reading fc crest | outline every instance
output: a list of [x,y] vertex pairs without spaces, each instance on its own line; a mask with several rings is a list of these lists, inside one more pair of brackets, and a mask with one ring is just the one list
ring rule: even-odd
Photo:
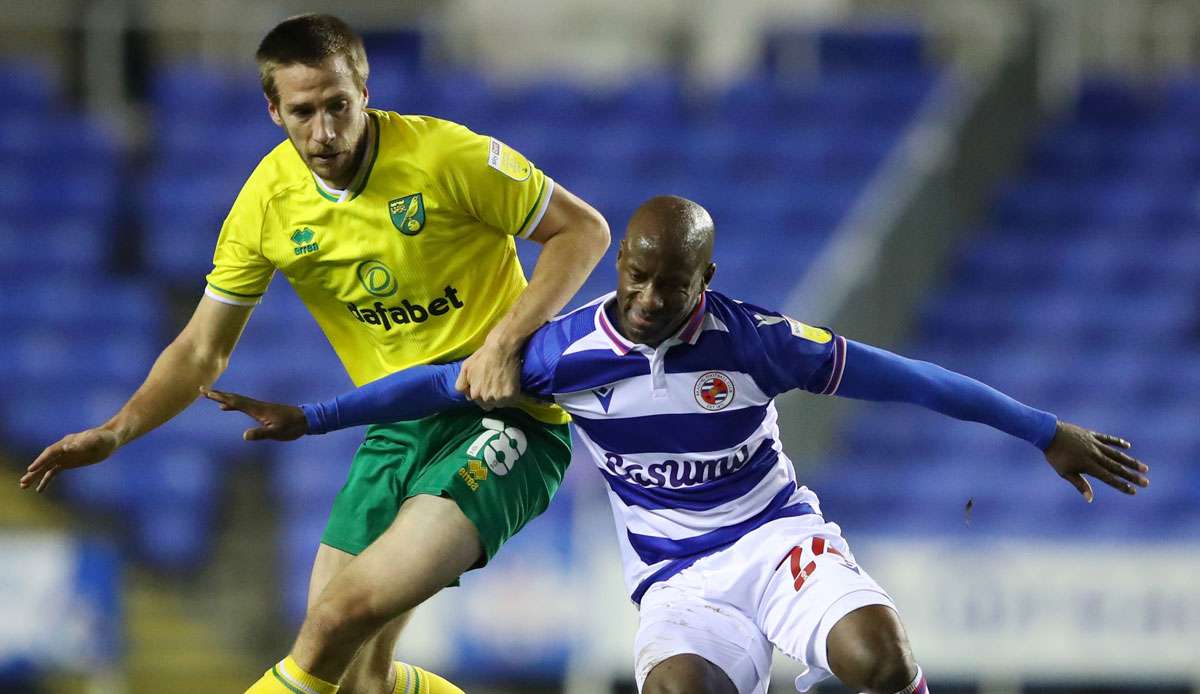
[[694,396],[697,402],[702,408],[712,411],[720,410],[727,406],[733,399],[735,391],[734,382],[727,376],[720,372],[713,371],[701,375],[694,386]]

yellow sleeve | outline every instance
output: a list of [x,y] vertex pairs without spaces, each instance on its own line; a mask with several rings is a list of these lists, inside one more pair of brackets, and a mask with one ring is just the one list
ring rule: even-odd
[[477,134],[463,126],[447,122],[439,143],[440,167],[436,174],[451,200],[477,219],[510,235],[527,238],[541,221],[553,193],[554,181],[528,161],[522,154],[495,138]]
[[218,301],[229,304],[251,306],[259,303],[269,284],[275,267],[262,253],[261,243],[269,212],[269,200],[257,192],[253,175],[240,192],[223,224],[214,253],[214,267],[207,277],[206,295]]

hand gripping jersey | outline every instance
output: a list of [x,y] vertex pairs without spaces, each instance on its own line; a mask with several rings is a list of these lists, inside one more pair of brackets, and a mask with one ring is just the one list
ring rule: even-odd
[[[368,109],[367,149],[360,172],[346,191],[335,191],[313,176],[291,143],[284,141],[262,160],[240,192],[221,230],[205,294],[218,301],[246,306],[258,303],[276,269],[283,273],[320,325],[355,384],[360,385],[414,365],[452,361],[472,354],[526,286],[512,237],[529,235],[539,223],[553,194],[554,182],[512,149],[455,123]],[[524,407],[543,422],[560,423],[568,419],[560,409],[545,404]]]
[[544,327],[526,351],[525,386],[529,392],[553,399],[571,414],[583,445],[601,469],[614,512],[628,587],[635,603],[650,585],[678,573],[701,557],[727,547],[744,534],[774,519],[819,512],[815,494],[797,484],[792,463],[781,449],[773,397],[787,390],[800,387],[823,395],[836,393],[844,364],[845,340],[828,332],[708,290],[679,332],[656,348],[632,344],[618,333],[604,308],[611,294]]

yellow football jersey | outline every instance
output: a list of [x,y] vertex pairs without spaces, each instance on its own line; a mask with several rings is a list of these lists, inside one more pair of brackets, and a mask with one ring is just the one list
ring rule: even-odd
[[[332,190],[311,173],[291,143],[285,140],[260,162],[242,189],[221,229],[205,294],[218,301],[241,305],[258,304],[276,268],[281,271],[317,320],[355,384],[360,385],[414,365],[454,361],[472,354],[526,286],[512,237],[529,235],[542,219],[555,184],[514,149],[457,124],[434,118],[368,110],[367,151],[357,177],[345,191]],[[569,419],[557,406],[532,404],[523,408],[542,421],[559,424]]]

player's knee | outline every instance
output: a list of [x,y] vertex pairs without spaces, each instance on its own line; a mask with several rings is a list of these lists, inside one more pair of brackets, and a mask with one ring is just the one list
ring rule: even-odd
[[329,598],[320,600],[309,611],[306,620],[311,630],[320,636],[323,642],[338,642],[342,643],[365,640],[380,628],[392,615],[383,614],[367,600]]
[[728,676],[718,667],[698,655],[686,654],[673,656],[656,665],[648,675],[642,689],[642,694],[736,694],[736,690]]
[[829,663],[835,675],[846,685],[874,694],[891,694],[902,690],[910,684],[916,675],[917,669],[907,637],[894,611],[881,605],[873,605],[854,611],[837,623],[831,632],[827,645]]

